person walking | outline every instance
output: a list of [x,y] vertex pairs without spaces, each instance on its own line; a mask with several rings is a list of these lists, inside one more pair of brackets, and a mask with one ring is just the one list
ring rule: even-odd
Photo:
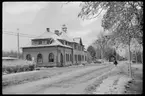
[[116,59],[114,60],[114,64],[116,67],[118,63]]

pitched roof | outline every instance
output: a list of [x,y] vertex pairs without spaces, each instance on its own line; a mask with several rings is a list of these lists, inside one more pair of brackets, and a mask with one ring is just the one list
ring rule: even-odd
[[73,48],[70,46],[64,45],[59,42],[58,40],[54,40],[51,44],[47,45],[42,44],[44,45],[40,44],[42,45],[30,45],[30,43],[26,46],[24,47],[20,47],[23,48],[31,48],[38,47],[42,47],[55,46],[60,46],[69,48]]
[[48,38],[59,39],[63,39],[61,37],[52,32],[44,32],[43,34],[33,39],[43,39]]
[[82,44],[81,38],[80,37],[78,38],[74,38],[74,39],[68,36],[67,33],[63,32],[61,32],[61,34],[59,36],[52,32],[44,32],[43,34],[31,40],[40,39],[50,38],[54,39],[54,43],[53,41],[52,44],[46,45],[42,44],[44,45],[31,45],[31,42],[28,42],[30,43],[25,46],[20,48],[36,47],[41,47],[45,46],[43,47],[48,46],[58,46],[59,45],[60,46],[72,48],[72,47],[65,45],[61,44],[58,40],[59,39],[65,40],[69,42],[75,42],[81,44]]
[[72,38],[67,35],[67,33],[63,32],[59,35],[61,36],[59,36],[52,32],[44,32],[43,34],[33,39],[34,40],[35,39],[39,39],[52,38],[56,40],[56,39],[60,39],[65,40],[70,42],[74,42]]

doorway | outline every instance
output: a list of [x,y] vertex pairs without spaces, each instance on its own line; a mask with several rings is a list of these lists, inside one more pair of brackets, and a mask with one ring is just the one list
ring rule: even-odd
[[61,52],[60,57],[60,62],[62,68],[63,66],[63,56]]

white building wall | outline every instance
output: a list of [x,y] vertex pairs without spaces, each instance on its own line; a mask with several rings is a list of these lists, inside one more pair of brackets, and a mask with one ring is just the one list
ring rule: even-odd
[[[36,63],[37,61],[37,56],[40,52],[42,54],[43,58],[43,64],[36,64],[39,66],[56,66],[56,60],[57,52],[56,54],[57,50],[56,52],[56,47],[51,47],[47,48],[33,48],[23,49],[23,55],[26,60],[26,55],[29,54],[32,56],[30,57],[34,57],[35,61]],[[53,53],[54,55],[54,62],[49,62],[49,58],[48,57],[50,53]]]

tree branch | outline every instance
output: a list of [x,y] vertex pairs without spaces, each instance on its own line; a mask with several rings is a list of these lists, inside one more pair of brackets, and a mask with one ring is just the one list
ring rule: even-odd
[[93,17],[89,18],[87,19],[93,19],[99,16],[103,10],[103,7],[102,10],[98,13],[99,14]]

